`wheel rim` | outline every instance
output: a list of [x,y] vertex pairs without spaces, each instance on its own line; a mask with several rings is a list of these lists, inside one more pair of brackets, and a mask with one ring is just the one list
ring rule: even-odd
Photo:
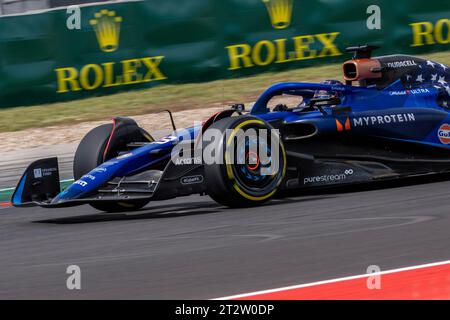
[[[235,155],[236,154],[233,170],[235,177],[237,183],[244,187],[252,189],[264,188],[269,184],[270,184],[273,177],[264,173],[264,170],[270,168],[271,162],[271,149],[265,144],[258,146],[258,137],[251,137],[245,141],[241,141],[241,143],[236,145]],[[259,155],[259,148],[266,149],[268,157],[270,162],[265,164],[261,164],[261,159]],[[257,150],[253,151],[250,150]]]
[[[227,144],[227,151],[231,147],[233,156],[226,158],[228,177],[233,180],[235,190],[243,196],[254,201],[264,200],[274,194],[284,175],[285,169],[285,160],[284,149],[277,136],[275,143],[280,143],[279,155],[272,154],[272,138],[270,132],[266,135],[267,139],[260,138],[260,129],[269,130],[273,128],[267,126],[262,120],[248,120],[237,126],[233,131]],[[255,134],[239,138],[232,135],[241,128],[245,133],[247,129],[255,129]],[[274,171],[272,167],[274,160],[278,160],[278,169]]]

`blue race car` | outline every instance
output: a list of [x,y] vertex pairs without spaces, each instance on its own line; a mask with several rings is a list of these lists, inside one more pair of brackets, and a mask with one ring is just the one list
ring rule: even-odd
[[[450,68],[443,64],[407,55],[392,55],[372,58],[372,51],[377,47],[365,45],[346,49],[354,54],[353,59],[343,63],[345,84],[335,80],[328,80],[321,83],[278,83],[267,89],[258,99],[248,114],[242,104],[214,115],[201,125],[176,131],[157,141],[132,119],[120,118],[92,130],[82,140],[74,157],[74,183],[61,192],[60,188],[57,158],[38,160],[29,166],[20,180],[12,198],[13,206],[39,206],[53,208],[89,204],[95,208],[108,212],[140,209],[149,202],[194,194],[208,195],[221,204],[232,207],[258,205],[291,189],[296,190],[355,184],[450,172],[450,86]],[[205,150],[214,150],[215,161],[204,161]],[[272,104],[281,97],[288,97],[288,104]],[[239,138],[237,133],[251,131],[257,134]],[[222,133],[214,139],[205,139],[211,132]],[[266,156],[263,160],[259,153],[262,149]],[[275,163],[276,170],[270,170]]]

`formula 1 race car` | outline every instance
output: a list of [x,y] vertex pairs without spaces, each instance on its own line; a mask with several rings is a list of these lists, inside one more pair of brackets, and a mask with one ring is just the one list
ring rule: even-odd
[[[363,183],[450,172],[450,86],[450,68],[443,64],[407,55],[392,55],[372,58],[372,51],[377,47],[365,45],[346,49],[354,54],[353,59],[343,63],[345,84],[335,80],[328,80],[321,83],[278,83],[267,89],[257,100],[248,114],[243,105],[234,105],[231,109],[215,114],[201,125],[177,131],[157,141],[130,118],[117,118],[110,124],[104,124],[92,130],[82,140],[74,157],[74,183],[61,192],[60,188],[57,158],[39,160],[31,164],[21,178],[12,198],[13,206],[39,206],[51,208],[88,204],[102,211],[118,211],[137,210],[152,200],[161,200],[194,194],[208,195],[220,204],[232,207],[258,205],[290,189],[297,190]],[[215,150],[216,161],[204,161],[203,154],[208,149]],[[238,132],[254,129],[255,135],[238,139]],[[254,145],[268,157],[263,162],[259,153],[248,151]],[[222,133],[218,138],[207,140],[206,136],[212,131]],[[272,103],[283,97],[290,103]],[[263,135],[264,129],[277,134]],[[276,170],[267,170],[276,163]]]

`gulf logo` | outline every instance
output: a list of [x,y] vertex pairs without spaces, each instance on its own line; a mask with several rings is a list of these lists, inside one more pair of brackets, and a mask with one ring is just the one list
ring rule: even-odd
[[446,144],[446,145],[450,143],[450,125],[446,123],[439,128],[438,133],[438,137],[441,143]]

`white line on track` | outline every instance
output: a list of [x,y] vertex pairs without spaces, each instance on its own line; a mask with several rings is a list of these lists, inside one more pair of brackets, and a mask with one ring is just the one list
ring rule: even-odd
[[364,278],[370,276],[384,275],[389,274],[420,269],[424,268],[433,267],[450,264],[450,260],[446,260],[446,261],[430,263],[421,265],[406,267],[383,271],[382,272],[366,274],[345,277],[327,280],[309,283],[278,288],[247,293],[218,298],[212,299],[213,300],[229,300],[259,295],[272,293],[294,289],[298,289],[302,288],[333,283],[344,281],[357,279]]

